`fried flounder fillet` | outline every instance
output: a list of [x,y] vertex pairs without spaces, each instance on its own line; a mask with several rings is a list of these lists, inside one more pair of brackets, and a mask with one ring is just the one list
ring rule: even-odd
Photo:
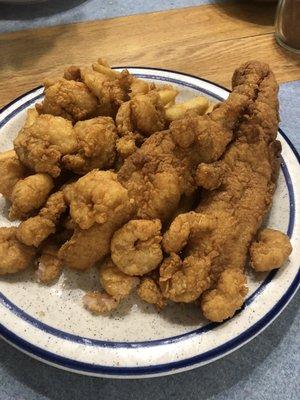
[[[211,264],[203,278],[208,284],[201,287],[197,294],[198,298],[208,287],[213,288],[202,295],[201,305],[204,315],[209,319],[215,321],[221,321],[233,315],[236,310],[242,306],[247,290],[245,286],[246,281],[243,272],[249,247],[263,219],[271,204],[276,182],[279,164],[278,157],[280,150],[280,144],[276,140],[278,124],[278,105],[277,96],[278,86],[272,73],[267,65],[255,62],[248,62],[236,71],[233,77],[233,87],[239,87],[240,82],[244,80],[244,71],[256,69],[264,78],[257,87],[255,100],[248,104],[248,110],[241,123],[237,132],[237,137],[226,152],[221,161],[224,172],[219,188],[205,193],[196,213],[179,216],[171,225],[164,238],[164,249],[170,253],[177,253],[184,248],[184,256],[188,258],[195,257],[194,270],[198,271],[197,262],[208,258]],[[165,286],[165,280],[162,274],[161,281],[161,287],[165,296],[170,297],[170,288],[174,287],[174,277],[169,276],[169,284]],[[183,285],[177,289],[182,292],[192,290],[188,287],[184,287],[184,280]],[[180,269],[185,271],[184,260]]]
[[259,63],[249,63],[247,68],[242,68],[235,73],[240,78],[235,80],[233,90],[228,99],[208,115],[202,116],[195,114],[188,114],[183,118],[172,123],[169,130],[156,133],[146,140],[140,149],[126,159],[118,174],[119,180],[128,191],[131,198],[134,198],[138,207],[137,214],[139,218],[153,219],[158,218],[163,222],[169,218],[175,211],[182,195],[189,195],[195,191],[197,184],[194,176],[196,169],[201,162],[211,163],[218,160],[222,155],[237,129],[242,118],[248,111],[249,106],[255,98],[261,83],[268,73],[267,68],[261,68]]

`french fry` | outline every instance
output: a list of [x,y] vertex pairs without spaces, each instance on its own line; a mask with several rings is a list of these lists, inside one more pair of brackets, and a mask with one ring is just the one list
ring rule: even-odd
[[120,73],[110,68],[110,66],[105,62],[106,65],[100,64],[99,61],[100,59],[102,63],[103,62],[100,58],[97,63],[93,63],[92,66],[93,70],[98,72],[112,79],[116,79],[119,74]]
[[176,89],[172,88],[167,88],[165,89],[159,90],[158,93],[160,97],[160,99],[164,106],[171,102],[174,101],[179,92]]
[[209,102],[205,97],[199,96],[185,102],[184,103],[176,104],[168,108],[166,108],[166,118],[170,121],[174,121],[174,120],[182,118],[186,112],[186,111],[190,110],[194,110],[200,115],[204,115],[209,106]]

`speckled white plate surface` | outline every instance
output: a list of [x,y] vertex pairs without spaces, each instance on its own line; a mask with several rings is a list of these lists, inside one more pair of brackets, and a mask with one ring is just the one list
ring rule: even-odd
[[[197,308],[192,305],[174,305],[159,313],[153,308],[139,302],[137,298],[131,298],[116,312],[110,317],[94,317],[82,307],[82,296],[86,290],[95,288],[97,284],[94,269],[85,275],[66,270],[55,285],[47,287],[35,283],[32,270],[11,277],[0,277],[0,335],[17,348],[38,359],[61,368],[90,375],[122,378],[147,377],[175,373],[203,365],[221,357],[245,344],[269,325],[281,312],[295,293],[299,285],[300,235],[300,214],[297,207],[300,203],[300,173],[299,156],[283,132],[279,131],[278,135],[283,147],[281,169],[273,206],[266,225],[289,233],[294,250],[287,263],[282,269],[266,274],[258,274],[248,271],[248,282],[250,290],[243,309],[232,319],[221,324],[209,323],[202,318]],[[170,82],[179,88],[182,100],[201,93],[215,100],[226,99],[229,90],[199,78],[174,72],[149,68],[129,68],[130,72],[143,78],[162,83]],[[2,109],[0,113],[0,151],[11,149],[13,140],[25,119],[26,110],[42,98],[42,88],[36,88]],[[7,206],[0,194],[0,226],[12,225],[7,219]]]

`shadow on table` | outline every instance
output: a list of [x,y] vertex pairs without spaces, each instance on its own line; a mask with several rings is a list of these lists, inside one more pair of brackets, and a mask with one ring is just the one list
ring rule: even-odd
[[45,17],[61,13],[76,7],[88,0],[51,0],[43,2],[38,2],[26,4],[12,4],[0,3],[0,19],[5,20],[30,20],[36,18]]
[[247,380],[252,373],[277,347],[283,339],[295,317],[300,304],[300,296],[298,296],[279,318],[265,331],[251,342],[239,350],[228,356],[207,366],[191,371],[177,375],[147,380],[116,380],[85,377],[65,372],[42,364],[20,353],[2,341],[0,343],[1,362],[12,378],[36,393],[36,400],[41,397],[53,400],[61,400],[63,395],[64,400],[98,399],[138,399],[142,396],[144,400],[159,400],[172,398],[193,400],[200,399],[208,399],[214,395],[224,392],[242,380]]
[[236,2],[229,4],[226,2],[219,2],[214,5],[222,12],[236,19],[240,19],[244,21],[256,24],[263,25],[274,25],[275,15],[277,3],[276,1],[270,2],[256,1],[252,1],[245,0],[243,1]]

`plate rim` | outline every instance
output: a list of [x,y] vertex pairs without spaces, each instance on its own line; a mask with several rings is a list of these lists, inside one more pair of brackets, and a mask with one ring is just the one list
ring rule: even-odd
[[[300,284],[300,269],[284,294],[278,301],[264,316],[242,333],[219,346],[210,350],[191,357],[170,363],[141,367],[112,367],[90,364],[61,356],[39,347],[35,346],[22,338],[16,335],[0,324],[0,335],[8,342],[22,351],[49,364],[78,373],[107,377],[132,378],[155,376],[178,372],[196,367],[205,363],[211,362],[226,355],[236,350],[251,340],[271,324],[284,309],[295,294]],[[229,93],[230,90],[218,84],[206,79],[178,71],[160,68],[150,67],[130,66],[122,67],[115,67],[115,69],[127,68],[131,70],[136,69],[140,70],[165,72],[194,79],[208,83]],[[0,115],[23,98],[40,90],[44,86],[39,86],[21,95],[0,109]],[[278,130],[285,140],[296,158],[300,166],[300,156],[297,150],[285,133],[279,128]],[[219,353],[215,355],[211,355],[208,359],[203,361],[203,356],[209,353]]]

